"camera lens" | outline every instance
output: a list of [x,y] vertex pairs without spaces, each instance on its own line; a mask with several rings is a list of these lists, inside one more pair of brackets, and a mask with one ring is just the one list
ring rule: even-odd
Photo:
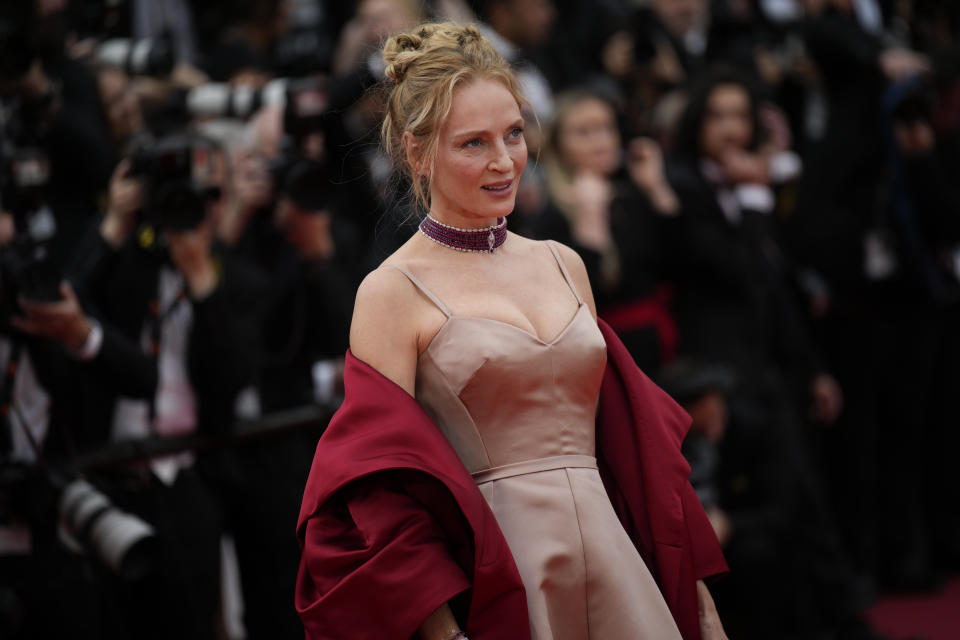
[[76,480],[64,488],[60,501],[60,533],[65,543],[74,550],[87,549],[93,553],[119,576],[132,581],[142,578],[152,569],[156,546],[156,540],[153,527],[137,517],[119,510],[100,492],[85,480]]

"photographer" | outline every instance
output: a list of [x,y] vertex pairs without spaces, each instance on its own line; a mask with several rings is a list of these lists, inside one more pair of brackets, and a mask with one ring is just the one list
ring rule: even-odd
[[[218,151],[176,139],[120,164],[112,177],[107,213],[80,245],[73,277],[88,313],[65,286],[63,299],[52,303],[24,302],[22,330],[58,341],[83,361],[84,410],[79,428],[97,431],[100,441],[204,433],[222,433],[231,429],[234,398],[250,378],[250,297],[257,295],[249,277],[212,246],[211,231],[219,201],[208,192],[223,178]],[[162,552],[154,575],[132,585],[110,580],[123,633],[148,637],[214,637],[219,595],[220,524],[217,505],[190,452],[151,460],[148,465],[104,471],[101,480],[117,504],[155,525]],[[193,174],[198,157],[205,160],[203,169],[210,181],[200,191],[191,183],[187,198],[183,176],[164,175],[165,167],[190,157],[187,175]],[[157,203],[158,194],[171,193],[181,196]],[[143,178],[128,175],[133,170],[146,173]]]
[[[0,11],[0,56],[6,61],[0,73],[0,94],[18,104],[22,115],[21,134],[30,136],[49,156],[51,164],[50,204],[66,236],[73,237],[97,211],[99,197],[106,187],[115,161],[101,116],[96,79],[87,65],[68,56],[63,46],[67,35],[65,8],[57,3],[32,2],[6,3]],[[61,247],[61,255],[65,260],[69,245]]]
[[[330,201],[329,179],[322,164],[296,153],[282,160],[268,155],[277,146],[275,136],[281,128],[267,110],[252,122],[254,148],[237,149],[232,181],[233,212],[224,218],[218,233],[237,257],[255,265],[269,281],[269,293],[260,299],[264,314],[261,328],[256,387],[259,409],[269,413],[316,403],[328,405],[342,393],[343,354],[351,310],[353,279],[344,267],[342,235]],[[217,486],[227,525],[235,543],[244,604],[243,620],[248,638],[301,638],[304,630],[289,601],[289,584],[295,580],[299,553],[289,528],[297,517],[304,479],[319,435],[314,429],[271,438],[252,446],[238,447],[220,459],[223,463]]]
[[70,434],[69,379],[70,364],[56,345],[24,335],[10,324],[16,305],[17,283],[7,264],[16,236],[14,217],[4,210],[0,214],[0,252],[4,264],[0,284],[0,368],[6,373],[0,381],[0,496],[0,637],[16,640],[35,637],[57,637],[96,638],[99,632],[98,598],[89,581],[90,561],[66,550],[56,538],[58,489],[51,484],[47,458],[65,458],[75,444]]

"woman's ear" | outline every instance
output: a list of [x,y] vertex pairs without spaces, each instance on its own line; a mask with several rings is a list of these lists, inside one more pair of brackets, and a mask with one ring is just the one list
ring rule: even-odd
[[423,168],[422,147],[420,143],[414,135],[409,130],[403,133],[402,139],[407,161],[410,165],[413,171],[414,175],[421,177],[425,175]]

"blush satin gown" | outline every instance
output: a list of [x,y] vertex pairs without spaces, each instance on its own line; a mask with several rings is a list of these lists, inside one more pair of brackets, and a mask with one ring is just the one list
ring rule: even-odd
[[595,415],[606,358],[606,345],[594,319],[580,297],[553,243],[546,241],[580,307],[561,333],[548,342],[514,325],[487,318],[452,315],[447,306],[407,269],[395,266],[448,317],[418,361],[415,396],[447,438],[486,498],[510,547],[526,591],[533,640],[661,640],[680,639],[679,631],[651,574],[621,526],[603,486],[595,457]]

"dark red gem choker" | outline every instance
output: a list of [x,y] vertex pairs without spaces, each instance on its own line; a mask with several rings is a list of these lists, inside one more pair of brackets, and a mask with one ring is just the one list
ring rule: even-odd
[[441,223],[428,214],[419,225],[419,230],[423,235],[440,244],[459,251],[472,252],[492,253],[505,242],[507,234],[505,217],[497,218],[497,222],[494,226],[474,229],[463,229]]

